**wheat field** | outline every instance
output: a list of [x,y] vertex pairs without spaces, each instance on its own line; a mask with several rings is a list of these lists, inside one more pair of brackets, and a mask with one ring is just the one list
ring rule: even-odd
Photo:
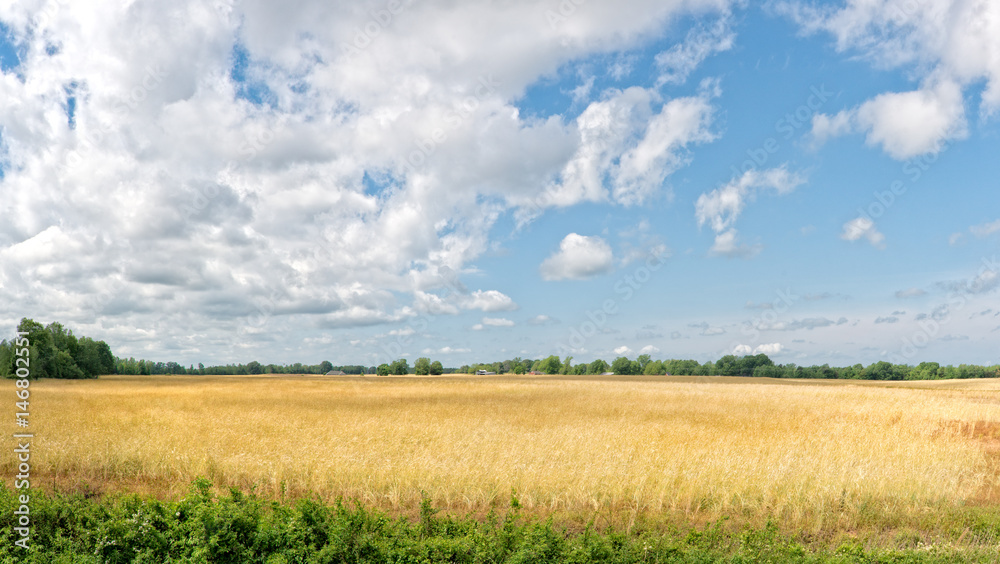
[[[569,518],[596,518],[618,526],[651,516],[698,523],[726,516],[754,523],[770,518],[800,530],[817,532],[906,526],[927,529],[946,525],[938,521],[969,507],[1000,507],[1000,380],[894,384],[757,380],[740,378],[637,377],[633,378],[322,377],[284,376],[108,376],[89,381],[45,380],[31,384],[32,477],[35,487],[103,493],[127,491],[166,497],[184,496],[192,479],[205,475],[218,487],[235,486],[276,498],[313,495],[330,500],[340,497],[397,512],[412,511],[424,491],[437,505],[458,513],[478,514],[509,503],[513,491],[526,510]],[[2,464],[3,480],[15,473],[11,456]]]

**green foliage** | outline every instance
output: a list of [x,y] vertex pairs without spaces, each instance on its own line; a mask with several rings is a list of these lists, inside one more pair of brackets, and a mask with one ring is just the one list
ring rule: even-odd
[[[23,318],[18,326],[18,332],[25,333],[30,344],[28,358],[31,378],[59,378],[70,379],[95,378],[102,374],[110,374],[115,372],[114,358],[108,345],[102,341],[95,341],[87,337],[78,338],[61,324],[55,323],[45,326],[29,318]],[[0,344],[0,376],[10,378],[15,376],[15,352],[14,341],[3,340]]]
[[406,359],[399,359],[391,363],[390,368],[392,374],[397,375],[406,375],[410,373],[410,370]]
[[636,362],[635,364],[626,357],[618,357],[611,363],[611,371],[618,375],[629,375],[636,374],[635,370],[640,365]]
[[660,375],[665,374],[665,370],[664,363],[659,360],[647,362],[643,370],[643,374],[648,375]]
[[428,375],[430,372],[430,359],[425,357],[421,357],[416,360],[414,366],[414,374],[419,375]]
[[550,375],[560,374],[562,369],[562,363],[559,357],[555,355],[551,355],[538,363],[538,367],[534,369]]
[[378,366],[376,372],[378,376],[387,376],[391,374],[391,367],[387,364],[383,363]]
[[444,367],[440,361],[434,361],[430,363],[429,370],[430,375],[440,375],[444,373]]
[[736,563],[814,563],[818,564],[995,562],[1000,552],[987,541],[997,535],[997,523],[989,520],[973,523],[966,530],[984,540],[976,546],[952,547],[945,543],[930,547],[919,544],[919,538],[903,530],[896,548],[870,548],[855,540],[825,548],[810,548],[783,534],[771,521],[761,528],[734,529],[716,521],[698,529],[661,533],[649,531],[596,533],[589,527],[580,532],[568,532],[550,522],[536,522],[523,518],[515,494],[501,516],[492,512],[484,519],[443,516],[424,495],[416,521],[394,518],[358,505],[349,507],[340,501],[328,506],[313,499],[302,499],[286,504],[263,500],[235,489],[216,496],[211,483],[202,478],[192,483],[189,494],[179,501],[163,501],[131,495],[96,500],[77,495],[49,495],[37,490],[31,491],[32,530],[27,551],[14,545],[13,514],[16,493],[4,485],[0,489],[0,561],[33,564],[70,562],[93,563],[246,563],[396,562],[401,563],[570,563],[577,564],[658,562],[680,564],[725,562]]
[[601,374],[610,370],[610,367],[607,362],[601,359],[596,359],[588,365],[588,374]]

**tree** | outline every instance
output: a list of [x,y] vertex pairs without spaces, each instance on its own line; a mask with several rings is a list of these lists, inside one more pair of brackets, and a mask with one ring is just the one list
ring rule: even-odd
[[716,373],[721,376],[734,376],[739,375],[740,368],[738,359],[733,355],[725,355],[715,363]]
[[644,374],[647,366],[651,361],[651,356],[648,354],[642,354],[637,357],[637,361],[639,365],[639,369],[638,374]]
[[379,376],[386,376],[390,375],[391,371],[389,364],[382,363],[378,366],[375,373]]
[[656,360],[647,363],[643,369],[642,374],[647,375],[660,375],[665,372],[662,361]]
[[53,378],[70,379],[82,379],[88,377],[77,365],[70,353],[64,350],[56,350],[55,354],[50,363],[50,372],[49,376]]
[[633,374],[633,369],[632,362],[626,357],[617,357],[611,365],[611,370],[618,375],[629,375]]
[[891,363],[884,361],[879,361],[865,368],[862,376],[864,379],[879,380],[889,380],[893,379],[893,366]]
[[15,357],[16,359],[14,343],[5,339],[0,342],[0,378],[12,378],[16,376]]
[[331,362],[327,360],[325,360],[320,363],[320,373],[325,374],[333,370],[333,366]]
[[55,361],[55,347],[53,346],[52,335],[42,324],[28,318],[23,318],[18,326],[18,332],[25,333],[30,342],[29,353],[29,364],[31,377],[35,379],[49,377]]
[[552,355],[539,362],[538,370],[547,374],[552,375],[561,373],[562,363],[557,355]]
[[246,369],[249,374],[256,375],[263,373],[263,368],[261,364],[257,361],[252,361],[246,365]]
[[88,337],[81,337],[78,342],[78,352],[75,360],[77,364],[87,377],[97,377],[103,374],[113,374],[116,370],[116,366],[115,359],[108,345],[103,341],[95,341]]
[[563,374],[573,374],[572,367],[571,363],[573,358],[572,356],[567,356],[564,361],[560,373]]
[[430,375],[439,375],[443,374],[444,370],[443,366],[441,362],[436,360],[431,362],[429,368]]
[[607,362],[602,359],[596,359],[589,364],[587,372],[590,374],[601,374],[609,371],[610,367]]
[[430,359],[425,357],[421,357],[416,360],[414,366],[414,373],[417,375],[428,375],[430,371]]
[[392,374],[397,375],[406,375],[410,373],[408,363],[406,359],[398,359],[392,363],[391,368]]

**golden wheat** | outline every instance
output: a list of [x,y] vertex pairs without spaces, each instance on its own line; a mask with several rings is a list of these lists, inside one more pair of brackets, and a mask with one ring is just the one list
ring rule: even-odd
[[[213,377],[106,377],[95,381],[43,381],[32,383],[33,473],[36,485],[137,491],[166,496],[182,494],[195,476],[207,476],[218,486],[252,487],[267,496],[313,492],[325,498],[344,497],[395,510],[412,509],[424,491],[438,504],[454,510],[476,512],[507,502],[513,489],[525,507],[549,514],[662,514],[705,520],[728,514],[756,521],[770,517],[813,531],[913,522],[972,503],[996,504],[996,470],[979,429],[1000,429],[1000,382],[937,382],[902,385],[785,382],[747,379],[663,378],[600,380],[435,378]],[[5,457],[4,476],[13,476],[12,457]]]

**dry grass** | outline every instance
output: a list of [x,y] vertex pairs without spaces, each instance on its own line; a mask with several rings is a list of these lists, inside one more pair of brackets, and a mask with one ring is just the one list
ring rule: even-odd
[[[395,511],[410,512],[425,490],[436,503],[456,511],[477,513],[508,502],[512,489],[529,510],[578,518],[587,515],[619,524],[652,514],[694,523],[729,515],[756,524],[773,517],[789,527],[818,534],[867,528],[936,527],[935,520],[969,505],[1000,506],[1000,380],[881,385],[703,378],[555,379],[248,377],[108,377],[95,381],[43,381],[32,384],[33,475],[40,486],[67,489],[87,487],[106,492],[126,490],[165,496],[181,495],[196,476],[205,475],[221,486],[253,487],[267,496],[318,494],[324,498],[347,497]],[[4,457],[3,476],[14,475],[12,457]]]

